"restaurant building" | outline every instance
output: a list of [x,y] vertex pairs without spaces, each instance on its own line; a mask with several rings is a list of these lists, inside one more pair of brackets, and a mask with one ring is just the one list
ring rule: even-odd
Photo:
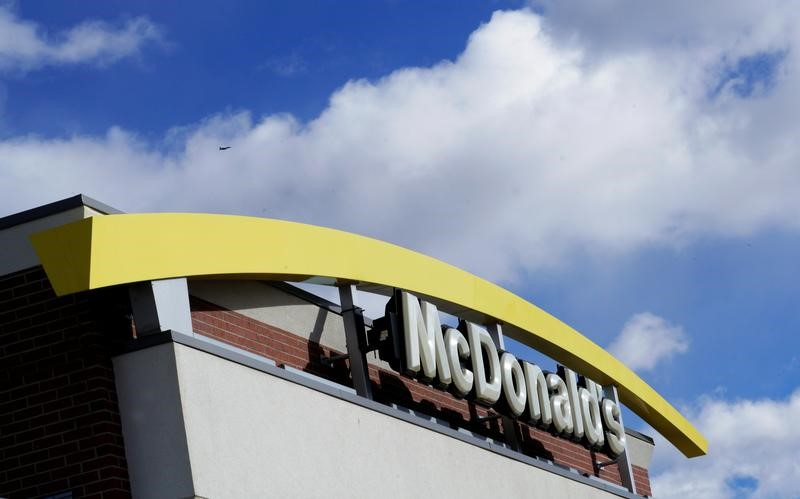
[[[87,498],[408,497],[638,497],[651,495],[648,470],[654,439],[625,427],[619,407],[624,404],[690,458],[706,453],[706,441],[679,413],[628,368],[569,326],[507,291],[443,262],[382,242],[334,230],[274,220],[202,214],[125,214],[85,196],[76,196],[0,219],[0,498]],[[538,366],[504,349],[508,336],[552,358],[554,364]],[[383,317],[367,317],[358,304],[364,293],[380,294],[388,300]],[[338,296],[313,291],[324,284]]]

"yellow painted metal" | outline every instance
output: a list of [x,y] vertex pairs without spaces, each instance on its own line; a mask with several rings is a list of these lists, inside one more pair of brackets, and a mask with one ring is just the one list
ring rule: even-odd
[[474,321],[496,321],[502,324],[504,333],[600,383],[616,385],[622,402],[690,458],[707,453],[707,441],[677,410],[633,372],[610,354],[574,329],[530,303],[500,287],[441,261],[385,242],[332,229],[271,219],[205,214],[133,214],[92,217],[34,235],[31,239],[56,293],[61,295],[134,282],[179,277],[249,278],[301,281],[311,277],[329,278],[333,281],[407,290],[435,301],[441,309]]

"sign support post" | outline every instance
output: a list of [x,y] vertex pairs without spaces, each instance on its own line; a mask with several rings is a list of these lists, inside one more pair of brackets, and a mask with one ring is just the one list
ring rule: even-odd
[[[635,484],[632,467],[628,450],[627,437],[625,440],[625,449],[619,456],[617,460],[622,485],[628,489],[632,494],[637,494]],[[619,423],[624,426],[622,415],[621,406],[616,386],[611,385],[603,387],[603,390],[607,397],[613,401],[620,408]]]
[[351,284],[338,285],[346,340],[346,345],[353,386],[359,396],[372,399],[372,393],[365,351],[362,347],[366,339],[366,331],[362,309],[357,304],[356,286]]

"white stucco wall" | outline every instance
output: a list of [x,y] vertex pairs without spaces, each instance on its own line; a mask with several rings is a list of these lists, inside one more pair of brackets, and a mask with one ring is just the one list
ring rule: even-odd
[[114,358],[113,362],[129,476],[134,497],[141,498],[184,498],[193,496],[193,484],[181,403],[174,347],[171,342],[147,349],[129,353]]
[[455,439],[189,347],[175,345],[176,360],[195,494],[212,499],[258,497],[476,497],[541,497],[580,498],[609,497],[608,493],[485,450]]

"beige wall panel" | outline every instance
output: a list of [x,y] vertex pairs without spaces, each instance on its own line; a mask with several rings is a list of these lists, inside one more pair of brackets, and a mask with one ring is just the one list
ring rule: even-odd
[[125,354],[113,359],[114,369],[129,476],[134,498],[185,498],[193,495],[192,476],[181,408],[179,388],[175,358],[175,343],[166,343],[154,347]]
[[397,497],[447,497],[470,498],[500,497],[597,498],[614,496],[606,492],[491,452],[447,436],[185,346],[176,345],[177,367],[196,494],[211,499],[251,497]]

